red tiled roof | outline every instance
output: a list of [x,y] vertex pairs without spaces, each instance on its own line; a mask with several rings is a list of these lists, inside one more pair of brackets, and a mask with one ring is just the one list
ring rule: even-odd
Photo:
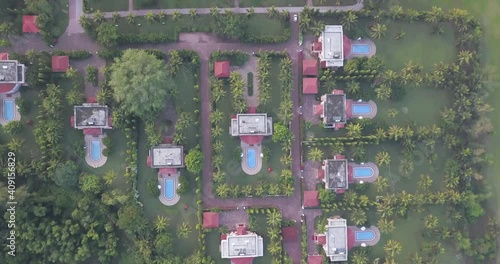
[[320,64],[321,68],[327,68],[326,63],[326,61],[321,61]]
[[214,73],[215,77],[220,78],[226,78],[230,76],[230,62],[228,61],[216,61],[214,65]]
[[349,119],[352,117],[352,99],[347,99],[346,102],[346,118]]
[[172,144],[173,140],[171,137],[164,137],[163,139],[163,143],[166,144]]
[[322,264],[323,258],[323,256],[321,255],[309,255],[307,259],[307,264]]
[[322,42],[313,42],[312,49],[314,51],[322,51]]
[[68,70],[69,66],[69,57],[67,56],[52,56],[52,71],[55,72],[65,72]]
[[110,115],[108,118],[108,126],[111,127],[112,127],[113,122],[112,124],[112,118]]
[[317,174],[319,176],[316,176],[320,179],[323,179],[325,174],[325,171],[322,169],[318,169]]
[[326,243],[326,235],[322,234],[321,235],[317,235],[317,243],[321,245],[325,245]]
[[86,135],[90,135],[97,136],[102,134],[102,129],[100,128],[86,128],[84,129],[83,130],[83,134]]
[[345,126],[345,124],[341,123],[337,123],[333,126],[338,129],[340,128],[344,128]]
[[152,158],[153,157],[149,156],[147,158],[147,163],[148,167],[151,167],[152,165]]
[[298,236],[297,232],[297,228],[296,226],[292,226],[290,227],[286,227],[282,228],[282,232],[283,240],[286,242],[292,241],[296,241]]
[[319,192],[317,191],[304,191],[304,201],[303,206],[306,207],[315,207],[319,206]]
[[10,83],[2,83],[4,84],[0,84],[0,94],[3,93],[5,93],[9,92],[15,88],[16,84]]
[[346,192],[346,190],[344,189],[337,189],[335,192],[339,194],[342,194]]
[[227,240],[227,234],[221,234],[221,240]]
[[87,103],[96,103],[96,98],[94,97],[88,97],[87,99]]
[[70,121],[71,127],[75,128],[74,127],[75,123],[75,117],[73,116],[70,117]]
[[317,94],[318,92],[318,79],[316,78],[303,78],[303,94]]
[[247,227],[244,225],[238,225],[237,228],[236,233],[239,235],[245,235],[247,232]]
[[351,52],[351,42],[349,38],[345,35],[343,35],[343,44],[344,58],[350,57],[349,56]]
[[344,91],[339,89],[334,89],[332,92],[332,94],[344,94]]
[[340,160],[345,159],[345,156],[343,155],[337,154],[339,155],[334,155],[334,159]]
[[25,33],[38,33],[39,31],[39,29],[36,23],[36,16],[30,15],[24,15],[22,18],[22,32]]
[[177,169],[175,168],[160,168],[159,170],[159,174],[166,175],[168,175],[173,174],[177,172]]
[[253,145],[261,143],[264,137],[265,136],[259,135],[261,136],[240,136],[240,140],[244,142],[249,145]]
[[323,113],[323,105],[319,104],[318,104],[314,106],[314,112],[315,110],[314,114],[317,115],[322,115]]
[[248,113],[256,113],[256,107],[248,107]]
[[350,250],[353,248],[355,241],[355,233],[352,229],[348,227],[347,230],[347,249]]
[[318,61],[314,59],[305,59],[307,60],[303,60],[303,75],[317,76],[318,74]]
[[206,228],[218,228],[219,226],[219,214],[215,212],[204,212],[203,215],[203,227]]
[[0,53],[0,60],[8,60],[9,58],[9,54],[7,53]]
[[354,181],[353,174],[353,170],[352,166],[348,165],[347,172],[348,176],[347,174],[348,178],[348,183],[353,183]]
[[254,258],[253,257],[250,257],[246,258],[235,258],[231,259],[231,262],[234,264],[252,264]]

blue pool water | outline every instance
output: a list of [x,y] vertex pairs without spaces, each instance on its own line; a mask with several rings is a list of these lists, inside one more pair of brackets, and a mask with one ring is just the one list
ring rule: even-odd
[[372,231],[356,231],[355,234],[355,240],[358,241],[370,241],[374,239],[375,237],[375,233]]
[[370,53],[371,49],[369,45],[365,44],[355,44],[351,45],[351,54],[366,54]]
[[368,167],[355,167],[353,170],[353,177],[356,178],[368,178],[372,176],[374,172],[372,168]]
[[101,156],[101,141],[99,140],[92,140],[91,143],[91,158],[93,161],[97,161],[100,160]]
[[372,111],[372,109],[370,105],[366,104],[355,104],[353,105],[352,106],[352,113],[356,115],[370,114]]
[[11,121],[14,119],[15,115],[15,104],[14,100],[4,100],[3,109],[3,116],[6,121]]
[[173,199],[175,195],[175,185],[174,187],[175,180],[173,179],[166,178],[165,180],[164,193],[164,197],[169,200]]
[[248,148],[247,151],[247,164],[248,168],[252,169],[256,167],[256,153],[255,149],[251,148]]

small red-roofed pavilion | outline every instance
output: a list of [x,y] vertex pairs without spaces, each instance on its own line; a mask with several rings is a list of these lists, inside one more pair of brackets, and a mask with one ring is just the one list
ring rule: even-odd
[[230,75],[230,62],[228,61],[216,61],[214,64],[214,74],[216,78],[228,78]]
[[303,78],[303,94],[317,94],[318,92],[318,79],[316,78]]
[[322,264],[323,262],[323,256],[321,255],[309,255],[307,259],[307,264]]
[[66,72],[69,68],[69,57],[67,56],[52,56],[52,71],[55,72]]
[[9,60],[9,54],[7,53],[0,53],[0,60]]
[[215,212],[204,212],[203,215],[203,227],[206,228],[218,228],[219,226],[219,214]]
[[307,60],[303,60],[303,75],[313,76],[317,76],[318,74],[318,61],[314,59],[305,59]]
[[317,191],[304,191],[304,199],[303,206],[306,207],[318,207],[319,205],[319,192]]
[[37,24],[36,23],[36,18],[38,17],[31,15],[26,15],[22,16],[22,32],[25,33],[37,33],[39,32],[39,28]]
[[343,44],[344,58],[349,58],[349,57],[351,53],[351,40],[345,35],[343,35]]

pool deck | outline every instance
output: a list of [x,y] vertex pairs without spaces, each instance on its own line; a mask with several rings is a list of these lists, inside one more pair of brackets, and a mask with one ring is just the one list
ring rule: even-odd
[[[180,195],[178,194],[176,190],[178,186],[179,182],[180,173],[177,169],[177,172],[173,174],[167,175],[162,174],[158,173],[158,183],[161,187],[160,192],[159,199],[161,203],[167,206],[171,206],[176,204],[178,203],[180,199]],[[175,187],[174,194],[175,192],[174,198],[170,200],[166,199],[164,195],[165,189],[165,178],[170,178],[174,179],[174,189]]]
[[355,105],[368,105],[370,106],[372,110],[370,113],[366,114],[355,114],[352,110],[352,109],[349,110],[350,118],[357,118],[361,117],[364,118],[373,119],[377,114],[378,109],[376,103],[372,100],[359,102],[355,100],[350,100],[349,104],[348,102],[346,106],[351,108]]
[[366,230],[362,230],[361,227],[353,226],[348,226],[348,228],[354,232],[367,231],[373,231],[375,235],[374,239],[369,241],[356,241],[355,239],[353,246],[357,247],[362,246],[360,245],[364,243],[367,246],[372,246],[376,245],[379,241],[381,236],[380,233],[379,229],[375,226],[369,226],[371,227],[364,229]]
[[[375,182],[379,174],[379,170],[376,164],[372,162],[367,162],[363,164],[353,163],[355,162],[349,162],[348,165],[352,170],[353,176],[352,174],[352,179],[354,183],[358,183],[361,181],[363,181],[365,183],[371,183]],[[373,169],[373,175],[369,177],[357,178],[354,177],[354,170],[355,168],[359,168],[362,167],[368,167],[372,169]]]
[[[5,94],[0,94],[0,125],[4,126],[5,125],[10,122],[4,119],[4,112],[3,114],[4,108],[4,101],[5,99],[10,100],[14,100],[19,97],[21,97],[21,96],[20,92],[15,92],[17,93],[7,95]],[[17,106],[16,104],[14,115],[14,119],[12,120],[11,121],[17,121],[21,120],[21,116],[17,108]]]
[[[97,168],[102,166],[106,163],[107,159],[107,157],[102,154],[106,146],[102,143],[102,139],[107,136],[104,134],[99,136],[85,135],[84,137],[86,154],[85,159],[86,163],[90,166],[94,168]],[[101,157],[98,161],[94,161],[91,157],[91,142],[94,140],[100,140],[101,144]]]
[[[259,144],[249,145],[244,142],[242,140],[240,145],[243,153],[242,161],[241,165],[244,172],[249,175],[254,175],[258,173],[259,173],[262,168],[262,159],[261,155],[262,151],[262,146],[259,142]],[[249,168],[247,165],[247,149],[250,148],[254,148],[255,150],[255,168]]]
[[346,59],[351,59],[357,57],[371,57],[375,55],[376,53],[376,46],[374,42],[370,39],[363,39],[359,40],[351,40],[351,45],[363,44],[371,46],[370,47],[370,52],[365,54],[352,54],[352,51]]

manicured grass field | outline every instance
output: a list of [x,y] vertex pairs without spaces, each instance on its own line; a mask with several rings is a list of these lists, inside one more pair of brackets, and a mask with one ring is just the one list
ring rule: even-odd
[[242,7],[268,7],[273,6],[277,7],[294,6],[305,6],[307,2],[306,0],[239,0],[239,6]]
[[[221,8],[234,7],[233,0],[134,0],[134,9],[163,9],[186,8],[209,8],[215,6]],[[148,2],[153,4],[147,4]]]
[[98,10],[99,10],[103,12],[120,11],[127,11],[129,6],[129,1],[127,0],[115,0],[111,1],[107,0],[88,0],[88,9],[92,12]]
[[338,6],[353,5],[357,3],[359,1],[355,0],[313,0],[313,6]]
[[268,35],[272,36],[283,35],[285,28],[285,24],[281,20],[269,18],[268,14],[253,14],[247,21],[247,32],[254,35]]
[[53,35],[56,37],[61,36],[65,31],[68,25],[69,21],[69,14],[68,1],[66,0],[56,0],[54,6],[55,4],[55,27],[51,30],[53,30]]

